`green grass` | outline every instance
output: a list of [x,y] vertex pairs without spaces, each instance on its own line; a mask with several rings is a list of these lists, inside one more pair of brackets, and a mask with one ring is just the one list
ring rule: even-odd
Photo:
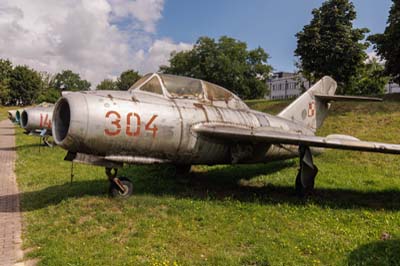
[[0,121],[1,121],[8,118],[8,115],[7,111],[9,110],[13,110],[18,108],[19,107],[11,106],[4,106],[0,105]]
[[[28,256],[40,258],[40,265],[396,265],[400,265],[400,195],[399,156],[330,150],[314,159],[320,171],[316,181],[316,194],[305,201],[295,197],[293,186],[297,168],[297,159],[264,165],[196,167],[190,178],[183,180],[169,177],[163,166],[146,167],[132,166],[123,170],[122,175],[131,177],[134,184],[134,196],[126,200],[111,199],[107,195],[108,185],[102,168],[75,164],[75,175],[73,184],[69,183],[70,163],[62,161],[66,152],[58,148],[38,148],[38,139],[23,134],[17,130],[18,159],[16,167],[19,185],[22,192],[22,209],[25,222],[24,247],[33,249]],[[319,134],[341,133],[353,135],[364,139],[399,143],[400,104],[396,102],[379,103],[344,103],[336,104]],[[289,102],[259,102],[253,103],[261,110],[275,112]],[[385,232],[390,234],[391,240],[383,241],[379,238]]]
[[251,108],[259,111],[266,112],[272,114],[276,114],[283,110],[286,106],[292,102],[293,101],[287,100],[277,100],[271,101],[260,99],[256,100],[249,100],[245,101],[247,105]]

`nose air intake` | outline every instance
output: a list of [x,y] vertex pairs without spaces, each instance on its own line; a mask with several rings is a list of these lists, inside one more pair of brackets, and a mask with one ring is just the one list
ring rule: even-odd
[[71,117],[70,106],[67,99],[63,98],[56,104],[53,115],[53,135],[54,139],[57,144],[61,143],[66,137],[68,133],[69,130]]
[[26,128],[28,124],[28,114],[26,110],[24,110],[21,114],[21,124],[22,128]]

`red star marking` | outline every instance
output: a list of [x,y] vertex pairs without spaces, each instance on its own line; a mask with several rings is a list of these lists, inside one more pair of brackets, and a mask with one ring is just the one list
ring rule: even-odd
[[308,117],[313,117],[315,114],[315,102],[313,101],[309,103],[308,112]]

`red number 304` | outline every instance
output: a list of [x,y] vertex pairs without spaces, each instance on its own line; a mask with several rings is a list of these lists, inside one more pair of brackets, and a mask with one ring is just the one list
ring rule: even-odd
[[[125,134],[128,136],[139,136],[141,133],[141,119],[139,114],[135,113],[128,113],[126,117],[126,127]],[[105,116],[106,119],[110,119],[112,126],[113,124],[113,129],[106,128],[104,131],[105,134],[109,136],[116,136],[120,134],[122,130],[121,129],[121,116],[118,112],[114,111],[108,111]],[[157,133],[158,129],[156,125],[152,125],[154,121],[157,117],[157,115],[153,115],[150,120],[146,123],[144,131],[152,131],[152,137],[155,138]],[[133,124],[136,124],[136,129],[133,131],[131,128]],[[137,121],[134,123],[132,123],[133,118]]]

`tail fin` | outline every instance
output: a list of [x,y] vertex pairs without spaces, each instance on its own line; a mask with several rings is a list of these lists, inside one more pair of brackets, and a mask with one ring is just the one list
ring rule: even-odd
[[303,123],[315,131],[321,126],[328,113],[330,105],[327,101],[315,95],[322,95],[330,96],[334,95],[337,87],[335,80],[328,76],[325,76],[282,111],[277,116]]

